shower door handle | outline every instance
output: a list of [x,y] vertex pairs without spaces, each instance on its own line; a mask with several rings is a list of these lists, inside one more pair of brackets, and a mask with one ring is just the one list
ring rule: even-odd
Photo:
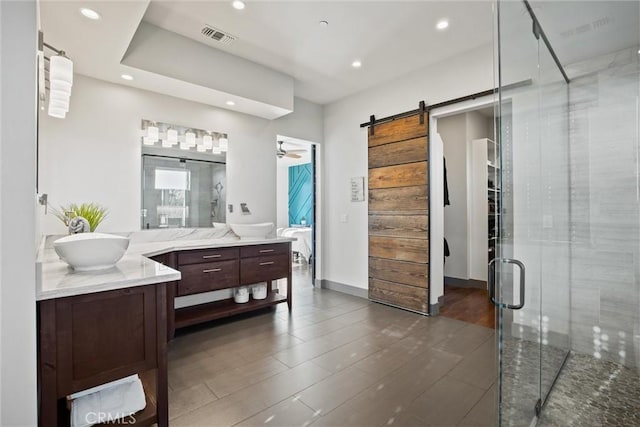
[[[496,306],[514,310],[518,310],[524,307],[525,301],[525,265],[520,261],[515,259],[503,258],[494,258],[489,263],[488,280],[489,300]],[[519,293],[519,304],[515,305],[503,303],[495,300],[495,263],[500,262],[504,264],[512,264],[518,266],[520,270],[519,285],[520,292]]]

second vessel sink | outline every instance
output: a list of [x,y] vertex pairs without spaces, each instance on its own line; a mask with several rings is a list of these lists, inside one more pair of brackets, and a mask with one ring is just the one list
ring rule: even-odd
[[266,223],[242,224],[229,224],[233,232],[241,238],[239,239],[255,239],[264,238],[270,235],[274,227],[274,223],[268,222]]

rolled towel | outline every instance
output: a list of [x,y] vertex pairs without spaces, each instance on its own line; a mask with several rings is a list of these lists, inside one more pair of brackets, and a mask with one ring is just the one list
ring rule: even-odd
[[75,234],[87,232],[91,232],[89,223],[84,217],[76,216],[69,221],[68,229],[70,234]]
[[146,400],[142,383],[138,376],[136,375],[121,381],[116,381],[114,385],[93,393],[87,394],[72,400],[71,407],[71,427],[86,427],[100,423],[113,423],[117,421],[124,424],[130,424],[133,420],[130,416],[146,407]]

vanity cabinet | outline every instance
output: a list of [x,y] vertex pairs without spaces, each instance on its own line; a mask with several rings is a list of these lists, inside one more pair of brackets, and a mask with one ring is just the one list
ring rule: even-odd
[[236,260],[239,258],[240,248],[216,248],[214,249],[195,250],[179,252],[178,255],[178,262],[180,266],[191,264],[198,264],[216,261],[231,260]]
[[137,373],[142,380],[147,404],[146,408],[134,416],[135,424],[128,417],[123,420],[130,424],[168,426],[168,400],[166,344],[167,306],[165,283],[37,301],[38,336],[39,426],[67,426],[71,420],[65,396]]
[[177,286],[177,295],[181,296],[224,289],[237,285],[239,281],[239,261],[235,258],[234,260],[211,262],[183,265],[178,268],[183,277]]
[[[168,312],[167,333],[169,339],[173,338],[176,329],[242,313],[260,309],[286,302],[291,310],[292,272],[291,241],[271,244],[260,244],[181,251],[153,257],[154,260],[165,264],[180,271],[183,279],[168,285]],[[231,298],[198,305],[175,309],[175,298],[190,295],[257,284],[267,282],[267,297],[261,300],[251,299],[248,303],[238,304]],[[272,281],[287,278],[287,289],[286,296],[272,289]]]
[[284,277],[289,273],[292,261],[290,257],[291,252],[290,248],[290,244],[275,244],[271,245],[247,246],[241,248],[240,284],[247,285],[262,282],[267,282]]

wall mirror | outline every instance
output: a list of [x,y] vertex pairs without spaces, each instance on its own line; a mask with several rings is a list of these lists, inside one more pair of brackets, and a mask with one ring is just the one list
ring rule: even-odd
[[226,156],[228,145],[228,135],[224,133],[185,127],[167,123],[142,120],[141,134],[142,154],[142,192],[141,229],[174,228],[190,228],[213,227],[215,223],[226,223]]

